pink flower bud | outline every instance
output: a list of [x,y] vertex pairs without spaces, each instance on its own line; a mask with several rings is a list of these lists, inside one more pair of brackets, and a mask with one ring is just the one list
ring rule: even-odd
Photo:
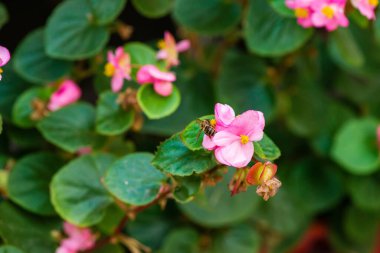
[[277,171],[277,165],[274,164],[270,162],[266,162],[263,164],[262,162],[258,162],[253,166],[251,167],[247,175],[246,180],[249,185],[260,185],[274,177]]
[[50,100],[48,106],[49,111],[54,111],[77,101],[81,96],[81,91],[77,84],[74,81],[70,80],[64,80],[60,85],[58,89],[51,95]]

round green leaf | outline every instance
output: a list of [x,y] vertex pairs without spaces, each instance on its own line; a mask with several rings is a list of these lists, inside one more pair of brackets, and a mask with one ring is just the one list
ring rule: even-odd
[[376,129],[378,125],[378,121],[372,118],[364,118],[362,119],[354,119],[347,122],[339,131],[336,135],[335,138],[332,149],[332,157],[344,168],[351,173],[359,175],[364,175],[369,174],[375,171],[379,168],[379,152],[376,141]]
[[281,156],[281,152],[280,150],[272,140],[265,134],[264,135],[262,140],[258,142],[254,142],[254,153],[256,157],[260,159],[265,161],[270,160],[268,161],[273,161],[277,159]]
[[7,245],[3,245],[5,246],[0,246],[0,253],[23,253],[23,251],[13,246]]
[[54,81],[68,74],[70,71],[72,65],[71,62],[60,60],[50,58],[45,52],[44,41],[44,29],[39,29],[34,31],[27,35],[17,48],[13,59],[14,63],[15,69],[19,74],[27,80],[34,83],[46,83]]
[[82,156],[72,161],[61,169],[53,178],[51,185],[51,198],[53,205],[58,213],[66,220],[74,224],[81,226],[90,226],[99,223],[105,215],[107,207],[113,202],[112,198],[108,193],[102,184],[101,180],[106,170],[114,160],[113,156],[105,154],[99,154],[95,155],[90,155]]
[[103,25],[111,23],[111,22],[117,18],[124,8],[125,4],[126,4],[127,0],[111,0],[113,1],[105,0],[87,0],[88,5],[89,4],[94,15],[96,25]]
[[14,104],[12,113],[13,121],[17,126],[25,128],[33,127],[37,122],[31,119],[31,116],[33,112],[32,104],[33,100],[38,99],[44,101],[48,101],[53,90],[48,87],[37,87],[26,90],[22,95],[18,97],[15,104]]
[[46,140],[69,152],[74,152],[83,147],[91,146],[96,143],[97,139],[93,130],[95,119],[95,110],[91,105],[83,103],[79,103],[70,105],[59,110],[51,113],[45,118],[40,121],[37,125],[38,128]]
[[108,91],[101,94],[98,103],[96,110],[96,131],[101,134],[108,135],[116,135],[121,134],[126,131],[132,126],[134,119],[135,112],[131,109],[127,111],[123,110],[117,102],[118,94],[110,91]]
[[266,83],[263,81],[266,74],[266,66],[262,60],[247,54],[232,50],[226,53],[223,59],[221,66],[220,74],[217,80],[216,90],[217,102],[229,104],[235,111],[237,115],[244,111],[253,109],[258,110],[263,112],[267,120],[273,116],[274,112],[274,100],[272,94],[266,86]]
[[[203,133],[197,120],[193,120],[189,125],[187,125],[185,129],[181,132],[180,137],[186,147],[193,151],[204,149],[202,145],[204,133]],[[213,119],[215,115],[209,115],[199,118],[200,120],[209,119]]]
[[50,215],[55,214],[54,209],[50,202],[49,184],[54,174],[63,164],[60,158],[50,153],[36,153],[25,156],[20,160],[16,164],[11,171],[9,178],[8,185],[9,197],[15,202],[24,208],[31,212],[43,215]]
[[174,85],[172,94],[166,97],[160,95],[155,92],[152,85],[145,85],[140,87],[137,94],[137,99],[140,106],[143,111],[149,119],[157,119],[165,117],[173,113],[178,107],[180,105],[181,97],[178,89]]
[[99,9],[95,8],[91,3],[97,1],[77,0],[67,0],[58,5],[47,21],[47,27],[45,33],[46,51],[49,56],[61,59],[73,60],[84,59],[93,56],[101,51],[101,50],[106,44],[109,38],[109,34],[105,26],[97,26],[96,22],[97,18],[96,14]]
[[115,162],[108,170],[105,178],[105,185],[111,193],[119,199],[126,203],[134,205],[144,205],[149,203],[155,199],[166,176],[150,164],[154,155],[147,153],[135,153],[126,156],[123,158]]
[[131,64],[142,65],[153,64],[153,65],[157,62],[156,53],[153,49],[142,43],[138,42],[130,42],[132,43],[127,43],[124,47],[124,51],[128,53],[130,56],[131,60]]
[[294,51],[299,48],[309,39],[312,34],[313,29],[306,29],[297,24],[296,19],[284,17],[279,14],[270,7],[266,1],[249,0],[249,9],[244,29],[246,42],[249,49],[252,52],[262,56],[281,56]]
[[261,243],[260,241],[260,237],[259,233],[255,231],[251,226],[243,224],[245,225],[240,225],[229,228],[229,229],[218,234],[215,239],[212,250],[213,253],[229,253],[233,252],[246,253],[255,253],[259,252]]
[[199,33],[213,35],[222,34],[230,30],[237,25],[240,20],[242,10],[241,5],[233,1],[213,0],[194,0],[190,1],[186,0],[176,0],[174,7],[174,19],[180,24]]
[[186,203],[194,199],[194,196],[199,192],[201,185],[201,177],[194,175],[193,176],[181,177],[176,177],[175,180],[177,184],[177,185],[173,193],[173,196],[175,200],[182,203]]
[[137,11],[143,15],[149,18],[159,18],[168,14],[173,6],[174,0],[132,0],[132,2]]
[[259,201],[259,197],[256,195],[254,187],[249,188],[247,192],[242,192],[235,196],[231,197],[230,192],[227,186],[233,174],[234,169],[230,169],[229,173],[224,176],[223,181],[218,183],[215,187],[207,187],[204,193],[199,193],[195,198],[195,200],[187,204],[179,205],[180,209],[193,221],[207,227],[221,227],[240,222],[251,216]]
[[379,175],[372,175],[370,176],[360,176],[362,177],[353,176],[349,178],[347,186],[348,186],[348,191],[355,206],[356,206],[364,210],[373,211],[380,211],[380,200],[379,196],[380,192]]
[[180,176],[189,176],[193,174],[200,174],[209,170],[216,166],[216,164],[212,156],[212,153],[204,151],[205,150],[193,151],[189,150],[182,142],[179,137],[179,135],[175,135],[161,144],[158,149],[154,158],[152,164],[156,166],[162,170],[173,175]]
[[51,235],[51,230],[58,230],[61,223],[58,219],[54,219],[30,214],[30,213],[17,208],[8,201],[3,201],[0,205],[0,235],[4,243],[17,247],[27,253],[51,253],[55,251],[57,247],[57,243]]
[[198,247],[200,238],[197,232],[191,228],[180,228],[172,231],[166,238],[163,244],[162,250],[162,253],[179,253],[177,252],[186,253],[196,253],[200,252],[199,245]]

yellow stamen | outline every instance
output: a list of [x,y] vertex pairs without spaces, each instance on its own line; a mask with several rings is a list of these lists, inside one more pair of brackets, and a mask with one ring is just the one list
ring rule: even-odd
[[245,135],[243,135],[239,136],[241,137],[241,143],[243,144],[247,144],[249,141],[249,137]]
[[166,46],[166,44],[164,40],[159,40],[157,44],[158,48],[160,49],[164,49]]
[[379,2],[379,0],[369,0],[369,4],[374,7],[378,6]]
[[1,67],[0,69],[0,74],[2,74],[3,73],[3,69]]
[[113,75],[115,71],[115,67],[110,63],[108,63],[105,65],[104,74],[109,77],[113,76]]
[[211,119],[210,122],[211,126],[215,127],[216,125],[216,120],[215,119]]
[[334,12],[335,12],[333,8],[329,6],[324,6],[326,7],[323,7],[321,11],[323,15],[325,15],[328,19],[332,19],[334,16]]
[[295,11],[295,16],[298,18],[307,18],[309,15],[309,11],[307,9],[303,8],[296,8]]

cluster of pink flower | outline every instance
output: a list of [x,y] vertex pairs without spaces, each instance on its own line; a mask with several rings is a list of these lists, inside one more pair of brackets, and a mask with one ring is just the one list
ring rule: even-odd
[[[149,64],[149,65],[140,66],[136,77],[137,81],[140,85],[153,84],[153,87],[156,93],[162,96],[168,96],[172,93],[173,87],[173,82],[177,79],[174,73],[167,71],[170,67],[179,65],[178,53],[188,50],[190,47],[190,42],[186,40],[181,41],[177,44],[173,36],[169,32],[165,32],[164,40],[158,44],[161,50],[157,53],[157,59],[166,61],[166,70],[160,70],[157,66]],[[131,74],[133,65],[131,63],[131,58],[129,54],[124,51],[123,47],[118,47],[114,53],[110,51],[108,53],[108,62],[105,66],[105,70],[104,72],[106,76],[112,77],[111,82],[112,91],[117,92],[122,89],[124,80],[131,80]]]
[[[339,26],[346,27],[348,26],[349,22],[345,14],[345,8],[348,0],[286,0],[286,4],[288,8],[293,9],[297,18],[299,24],[305,28],[314,26],[319,28],[324,26],[328,31],[332,31],[338,28]],[[357,8],[361,13],[369,19],[375,19],[375,9],[379,3],[378,0],[350,0],[353,7]]]
[[216,133],[212,138],[204,134],[203,143],[203,147],[209,150],[213,150],[215,154],[216,159],[222,164],[238,168],[246,167],[252,158],[254,153],[254,148],[253,141],[260,141],[263,137],[263,130],[265,125],[265,121],[263,113],[259,111],[249,110],[235,117],[235,111],[228,105],[218,104],[215,105],[215,120],[211,121],[215,128]]
[[94,247],[96,239],[96,235],[92,234],[91,230],[87,228],[81,228],[67,222],[65,222],[63,226],[64,227],[64,231],[68,236],[68,238],[63,239],[60,243],[60,245],[58,249],[57,247],[56,253],[75,253],[88,250]]

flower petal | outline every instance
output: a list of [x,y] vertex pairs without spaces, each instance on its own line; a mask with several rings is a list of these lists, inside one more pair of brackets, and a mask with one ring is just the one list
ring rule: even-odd
[[263,115],[260,111],[249,110],[236,117],[232,123],[229,126],[227,130],[228,131],[238,136],[243,135],[251,136],[252,135],[256,132],[262,132],[265,125],[265,120]]
[[121,73],[116,73],[112,78],[111,83],[111,87],[113,92],[117,92],[121,90],[123,86],[123,75],[119,74]]
[[213,142],[218,146],[226,146],[236,141],[240,141],[241,137],[230,132],[226,130],[224,131],[217,132],[213,138]]
[[173,90],[173,84],[170,82],[165,82],[157,81],[153,83],[153,87],[156,92],[160,95],[163,96],[167,96],[171,95],[171,94]]
[[226,165],[229,165],[237,168],[241,168],[247,165],[251,161],[254,151],[253,143],[241,144],[241,142],[240,141],[236,141],[231,144],[227,146],[218,148],[219,152],[218,157],[222,159],[220,160],[229,163]]
[[8,49],[4,47],[0,46],[0,67],[5,65],[6,64],[7,64],[10,59],[10,53]]
[[179,42],[178,42],[176,46],[177,51],[179,52],[183,52],[188,50],[191,46],[191,44],[189,40],[183,40]]
[[202,145],[205,149],[210,150],[214,150],[216,147],[215,143],[213,141],[209,136],[205,135],[204,135],[202,143]]
[[217,103],[214,109],[215,117],[217,124],[225,127],[231,124],[232,122],[235,118],[235,113],[233,109],[228,105],[227,104],[223,104]]

